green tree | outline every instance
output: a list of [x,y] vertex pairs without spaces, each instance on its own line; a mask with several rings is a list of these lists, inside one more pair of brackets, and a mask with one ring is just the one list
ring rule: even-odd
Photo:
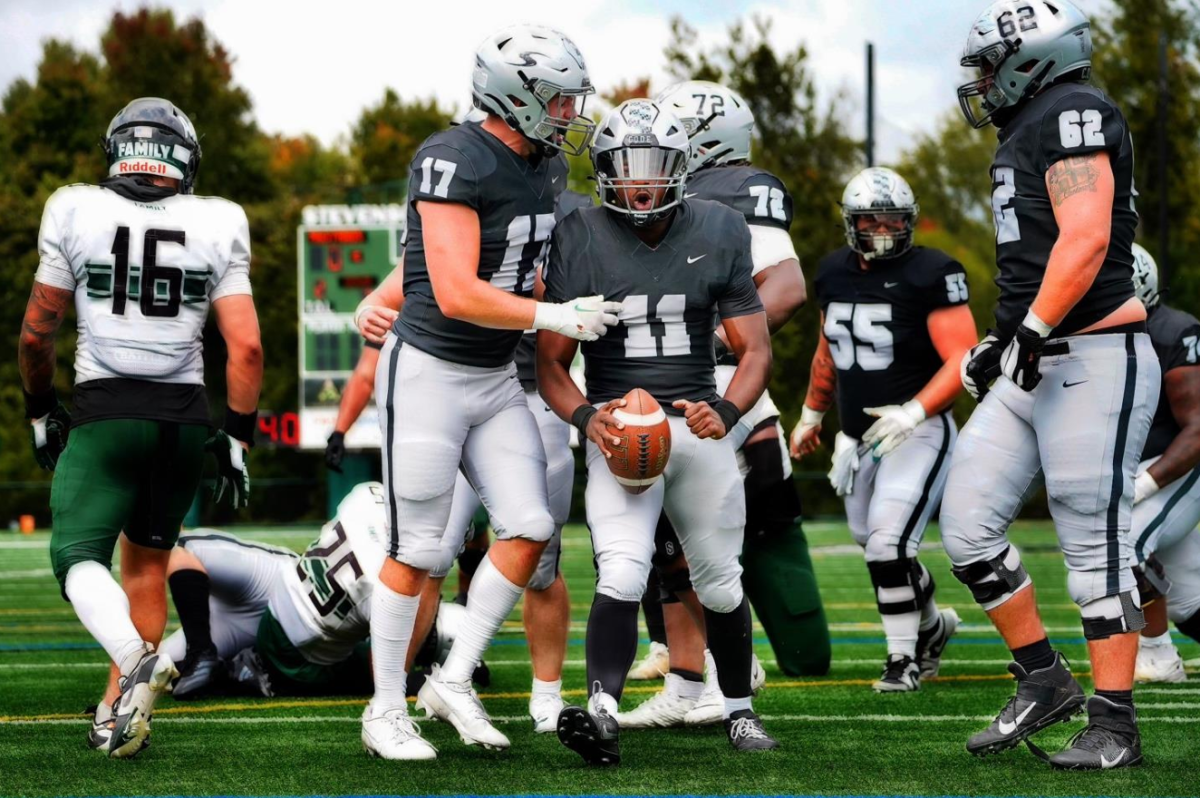
[[[362,182],[371,185],[393,183],[406,180],[411,161],[422,142],[431,135],[448,127],[453,118],[453,111],[442,108],[435,99],[406,102],[392,89],[388,88],[379,104],[365,109],[351,130],[350,154],[359,167]],[[395,201],[403,200],[401,195]]]

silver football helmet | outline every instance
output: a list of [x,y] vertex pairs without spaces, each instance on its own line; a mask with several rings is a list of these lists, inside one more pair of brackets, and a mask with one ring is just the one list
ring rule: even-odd
[[690,152],[686,129],[679,118],[650,100],[634,99],[625,102],[608,113],[598,126],[591,152],[602,205],[614,212],[626,215],[634,225],[643,226],[662,219],[668,211],[682,202]]
[[[540,26],[520,25],[503,29],[488,37],[477,49],[473,81],[473,102],[476,107],[500,117],[511,127],[520,132],[544,152],[560,150],[578,156],[587,150],[594,128],[592,121],[583,116],[586,98],[594,92],[582,54],[571,40],[558,31]],[[550,108],[557,97],[565,107]]]
[[654,100],[659,106],[673,112],[683,123],[691,140],[692,151],[688,168],[689,174],[706,166],[751,160],[751,140],[756,121],[747,102],[736,92],[715,82],[694,80],[677,83],[661,91]]
[[1158,269],[1155,260],[1141,245],[1134,243],[1131,248],[1134,257],[1133,270],[1133,282],[1136,295],[1148,311],[1159,304],[1160,298]]
[[[902,255],[912,247],[915,224],[919,210],[913,191],[907,181],[892,169],[883,167],[871,167],[860,172],[850,180],[843,193],[841,207],[847,244],[866,260],[893,258]],[[876,221],[878,217],[888,217],[903,224],[895,229],[882,230],[879,226],[859,230],[858,220],[865,218]]]
[[[1090,76],[1092,46],[1089,19],[1068,0],[999,0],[988,7],[971,27],[960,65],[981,72],[980,79],[959,86],[958,95],[962,111],[968,122],[976,128],[985,127],[999,112],[1002,118],[1011,114],[1021,103],[1037,94],[1044,86],[1069,73],[1080,70],[1085,79]],[[977,109],[972,98],[980,98]]]

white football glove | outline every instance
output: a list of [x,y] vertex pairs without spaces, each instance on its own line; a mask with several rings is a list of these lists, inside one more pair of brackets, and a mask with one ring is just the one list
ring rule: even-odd
[[815,410],[805,405],[802,409],[801,418],[793,430],[790,439],[790,453],[793,458],[798,459],[816,448],[819,443],[819,438],[812,443],[810,448],[804,446],[805,438],[814,431],[819,434],[826,411]]
[[863,408],[863,412],[878,419],[864,434],[862,441],[873,448],[876,461],[895,449],[909,437],[920,423],[926,419],[926,411],[919,401],[913,399],[903,405],[894,405],[871,408]]
[[1158,492],[1160,487],[1152,475],[1147,471],[1143,471],[1137,475],[1134,486],[1135,490],[1133,504],[1136,505]]
[[965,354],[960,364],[960,375],[963,386],[976,401],[980,401],[987,392],[989,383],[999,374],[999,363],[1002,351],[997,348],[999,338],[990,332]]
[[858,451],[858,441],[842,432],[838,432],[835,438],[832,466],[828,476],[831,484],[839,497],[852,495],[855,474],[860,466]]
[[572,301],[559,304],[541,302],[537,303],[533,329],[538,330],[548,330],[581,341],[594,341],[607,332],[608,327],[618,323],[617,315],[623,307],[621,302],[605,302],[603,296],[579,297]]

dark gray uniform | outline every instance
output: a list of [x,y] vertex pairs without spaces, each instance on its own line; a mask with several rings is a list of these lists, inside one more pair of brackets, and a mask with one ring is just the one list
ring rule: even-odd
[[[944,545],[959,578],[970,585],[985,610],[1001,605],[1028,581],[1006,533],[1039,469],[1044,473],[1050,508],[1069,571],[1069,593],[1083,610],[1085,635],[1098,636],[1127,628],[1136,596],[1128,546],[1134,476],[1159,395],[1160,371],[1149,339],[1141,325],[1078,336],[1076,332],[1103,319],[1133,297],[1131,248],[1137,217],[1134,207],[1133,146],[1123,115],[1103,93],[1088,85],[1065,83],[1051,87],[1027,103],[1002,131],[992,174],[1000,294],[997,321],[1002,339],[1012,336],[1039,290],[1059,230],[1046,184],[1047,170],[1061,160],[1090,153],[1107,152],[1115,179],[1110,247],[1094,284],[1047,341],[1039,367],[1043,380],[1032,392],[1024,392],[1003,375],[979,406],[959,438],[946,488],[941,519]],[[1015,577],[1002,584],[990,562],[1002,561]]]
[[643,494],[630,495],[616,481],[595,444],[587,443],[588,481],[586,503],[598,570],[597,592],[619,600],[638,601],[645,588],[653,554],[655,526],[663,509],[680,534],[700,602],[716,612],[731,613],[742,601],[740,554],[746,504],[731,439],[701,440],[691,434],[674,400],[717,401],[712,337],[719,319],[763,312],[751,275],[749,230],[739,213],[716,203],[688,199],[678,209],[665,239],[654,249],[645,245],[625,222],[603,208],[580,210],[568,216],[556,230],[549,265],[545,273],[546,299],[599,294],[623,304],[619,324],[597,341],[582,344],[589,401],[597,405],[619,398],[638,386],[653,395],[670,419],[673,449],[664,476]]
[[460,468],[490,513],[498,538],[518,536],[544,542],[555,532],[546,490],[546,457],[538,430],[517,377],[513,354],[522,332],[491,329],[445,317],[434,298],[426,256],[420,205],[443,202],[465,205],[478,212],[481,231],[478,276],[504,291],[531,297],[536,273],[543,262],[553,228],[556,187],[564,177],[560,159],[524,160],[477,124],[465,123],[429,137],[417,153],[410,169],[408,224],[404,266],[405,305],[381,354],[375,389],[383,439],[384,482],[389,488],[390,556],[425,571],[436,567],[441,558],[442,539],[449,520],[456,476]]

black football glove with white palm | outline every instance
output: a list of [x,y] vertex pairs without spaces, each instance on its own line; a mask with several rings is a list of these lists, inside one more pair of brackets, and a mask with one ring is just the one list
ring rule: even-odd
[[247,453],[241,442],[229,435],[224,430],[219,430],[206,443],[206,450],[215,456],[217,463],[217,475],[214,490],[214,502],[219,504],[224,496],[228,495],[231,506],[236,509],[248,506],[249,488],[249,476],[245,457]]
[[54,471],[59,458],[66,447],[69,434],[71,416],[63,404],[57,402],[50,412],[39,418],[31,419],[30,433],[36,461],[40,467],[48,471]]
[[1046,340],[1053,328],[1030,311],[1005,349],[1001,361],[1001,371],[1013,381],[1018,387],[1027,392],[1033,391],[1042,379],[1039,369],[1040,358]]
[[961,363],[960,374],[964,387],[975,400],[980,402],[989,390],[989,386],[1000,374],[1000,361],[1004,350],[999,344],[999,340],[994,331],[989,330],[983,339],[966,353]]

